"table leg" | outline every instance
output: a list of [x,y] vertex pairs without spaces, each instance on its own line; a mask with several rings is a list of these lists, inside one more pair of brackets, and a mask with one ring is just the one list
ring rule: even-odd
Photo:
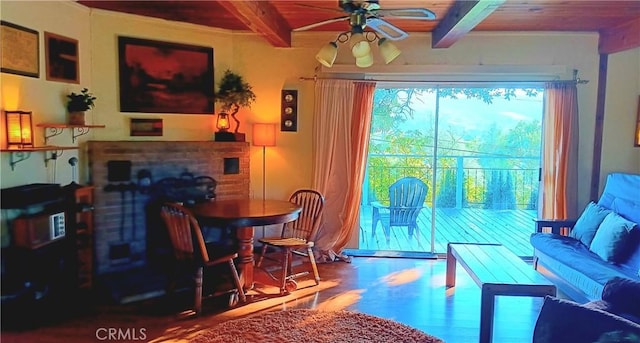
[[446,265],[446,287],[453,287],[455,286],[456,278],[456,259],[452,253],[452,249],[450,245],[447,246]]
[[491,285],[483,285],[481,293],[481,306],[479,342],[482,343],[490,343],[492,340],[493,329],[494,313],[495,297],[496,293],[491,289]]
[[254,232],[253,227],[241,227],[236,230],[239,245],[238,248],[238,257],[239,255],[237,266],[239,271],[240,277],[243,282],[245,289],[252,289],[254,285],[254,259],[253,250]]

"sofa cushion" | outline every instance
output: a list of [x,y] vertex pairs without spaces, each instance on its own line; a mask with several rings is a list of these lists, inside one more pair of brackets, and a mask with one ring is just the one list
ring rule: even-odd
[[617,263],[622,263],[630,256],[635,247],[635,243],[631,234],[631,230],[635,227],[634,223],[622,217],[614,212],[610,212],[605,218],[600,225],[594,236],[589,249],[608,262]]
[[[546,296],[535,325],[532,343],[579,342],[622,342],[624,338],[640,335],[640,325],[605,311],[586,307],[574,302],[553,297]],[[614,340],[605,341],[605,337],[612,339],[611,335],[618,335]]]
[[613,209],[613,201],[616,199],[624,199],[640,205],[640,199],[638,195],[638,189],[640,189],[640,174],[614,173],[610,173],[607,177],[604,189],[602,194],[598,201],[598,205],[608,209]]
[[[637,270],[623,265],[617,265],[604,261],[597,255],[591,251],[579,241],[571,237],[547,233],[533,233],[529,239],[533,247],[546,255],[551,256],[559,263],[568,266],[570,270],[575,270],[593,280],[597,281],[600,285],[604,286],[606,282],[615,277],[637,278]],[[562,275],[568,278],[574,275]],[[595,295],[599,297],[600,293]]]
[[599,226],[607,215],[612,211],[598,205],[591,201],[585,208],[575,224],[569,235],[569,237],[575,238],[582,242],[585,246],[589,247],[594,237]]
[[612,202],[612,210],[620,215],[626,219],[636,223],[636,224],[640,224],[640,203],[635,202],[628,200],[620,198],[615,198]]

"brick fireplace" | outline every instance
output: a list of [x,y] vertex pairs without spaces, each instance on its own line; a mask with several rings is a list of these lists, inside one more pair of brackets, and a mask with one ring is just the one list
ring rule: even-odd
[[[164,179],[183,175],[204,176],[212,177],[216,182],[215,194],[217,199],[249,198],[250,177],[249,143],[244,142],[184,141],[88,141],[89,181],[95,186],[95,218],[95,271],[97,275],[124,271],[146,266],[148,262],[147,245],[147,232],[156,228],[147,227],[148,219],[147,208],[151,195],[145,192],[145,181],[141,179],[150,175],[151,183]],[[123,165],[129,168],[108,169],[114,165]]]

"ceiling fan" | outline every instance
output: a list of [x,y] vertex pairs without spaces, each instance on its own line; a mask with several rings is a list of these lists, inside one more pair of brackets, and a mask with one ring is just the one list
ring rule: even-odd
[[[372,29],[382,36],[390,40],[400,40],[407,37],[408,33],[385,20],[383,18],[405,19],[418,20],[434,20],[436,17],[435,13],[430,10],[423,8],[403,8],[385,9],[381,8],[378,0],[338,0],[339,9],[334,10],[348,13],[342,16],[325,20],[294,29],[293,31],[303,31],[324,25],[341,21],[348,19],[351,29],[355,29],[360,31],[367,27]],[[302,4],[299,5],[321,9],[328,9]]]

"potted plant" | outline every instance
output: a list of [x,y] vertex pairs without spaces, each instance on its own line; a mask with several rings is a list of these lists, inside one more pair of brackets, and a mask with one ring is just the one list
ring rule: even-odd
[[249,107],[255,101],[256,97],[252,90],[252,86],[248,83],[239,75],[227,69],[224,74],[220,82],[218,91],[215,94],[215,101],[219,103],[221,112],[218,116],[230,115],[236,123],[236,126],[234,130],[235,140],[240,141],[244,141],[244,135],[237,133],[241,122],[235,117],[240,107]]
[[93,94],[89,92],[88,88],[83,88],[80,93],[71,92],[71,93],[67,95],[68,102],[67,103],[67,109],[69,113],[69,124],[74,125],[85,125],[85,111],[92,109],[95,105],[95,100],[97,99]]

